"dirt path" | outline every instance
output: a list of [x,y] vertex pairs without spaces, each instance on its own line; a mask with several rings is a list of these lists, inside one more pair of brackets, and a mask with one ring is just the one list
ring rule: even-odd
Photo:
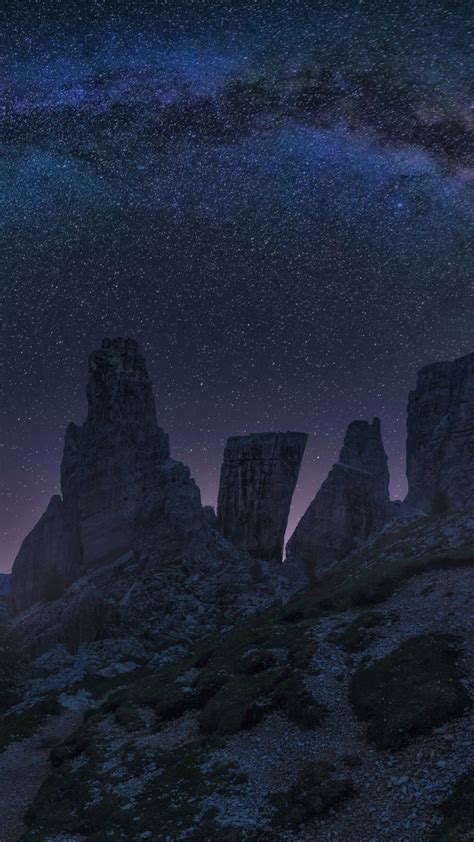
[[66,738],[82,722],[82,714],[77,711],[65,710],[57,716],[53,717],[31,737],[11,744],[0,756],[0,842],[18,842],[26,829],[22,819],[33,800],[41,784],[49,772],[49,754],[52,746]]

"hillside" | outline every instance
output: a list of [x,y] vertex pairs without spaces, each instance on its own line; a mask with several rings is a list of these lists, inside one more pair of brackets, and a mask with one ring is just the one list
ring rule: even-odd
[[115,839],[190,840],[391,840],[452,842],[474,838],[474,710],[474,631],[473,616],[474,554],[471,515],[460,513],[416,520],[386,531],[348,559],[333,566],[321,580],[289,601],[190,648],[184,642],[156,655],[136,641],[105,641],[81,647],[74,658],[60,646],[36,661],[35,674],[19,691],[23,701],[3,714],[0,724],[0,775],[4,784],[0,801],[6,839],[66,841]]

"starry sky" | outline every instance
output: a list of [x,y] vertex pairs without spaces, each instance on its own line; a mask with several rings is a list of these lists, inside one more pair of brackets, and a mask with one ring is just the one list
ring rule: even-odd
[[215,503],[223,445],[227,436],[261,430],[305,430],[310,437],[291,515],[293,527],[336,458],[349,421],[380,415],[391,470],[393,498],[405,495],[405,407],[420,366],[438,359],[451,358],[473,351],[474,288],[470,266],[473,225],[473,101],[469,4],[460,0],[377,0],[172,0],[129,2],[50,0],[3,1],[1,90],[1,326],[1,570],[9,570],[20,543],[57,489],[65,425],[84,418],[88,353],[106,336],[131,335],[139,341],[153,379],[159,423],[170,433],[172,454],[190,465],[206,503]]

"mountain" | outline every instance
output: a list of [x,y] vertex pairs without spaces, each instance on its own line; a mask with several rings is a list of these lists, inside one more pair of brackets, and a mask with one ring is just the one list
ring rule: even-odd
[[[407,461],[410,494],[402,506],[389,502],[387,462],[378,419],[350,424],[338,460],[292,536],[285,563],[280,565],[281,539],[306,440],[304,433],[267,433],[229,439],[224,455],[217,516],[201,504],[199,491],[186,467],[170,458],[167,436],[157,425],[151,385],[136,342],[107,339],[89,360],[88,411],[84,425],[67,428],[60,492],[22,545],[11,576],[14,614],[0,641],[0,809],[2,842],[78,842],[108,839],[208,842],[302,842],[315,839],[388,842],[465,842],[474,838],[474,515],[471,462],[472,356],[423,369],[409,403]],[[302,588],[305,571],[313,584]]]
[[[273,573],[221,535],[201,502],[199,490],[185,465],[170,458],[168,437],[157,424],[153,393],[145,362],[132,339],[107,339],[89,358],[88,409],[84,425],[67,427],[61,471],[61,496],[53,496],[44,515],[22,544],[12,570],[12,599],[16,628],[25,643],[37,653],[62,642],[72,650],[98,639],[134,636],[151,640],[155,646],[201,635],[241,614],[266,605],[273,597],[280,571]],[[286,492],[288,506],[293,488]]]

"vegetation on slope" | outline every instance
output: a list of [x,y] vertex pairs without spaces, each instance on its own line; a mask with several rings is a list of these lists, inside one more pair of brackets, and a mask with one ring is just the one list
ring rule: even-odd
[[296,828],[308,821],[322,815],[336,806],[352,794],[353,790],[352,782],[347,779],[341,779],[335,776],[335,766],[325,761],[307,763],[299,774],[295,784],[286,791],[273,796],[272,801],[277,809],[272,821],[274,827],[285,825]]
[[474,567],[474,550],[471,543],[460,550],[447,553],[442,548],[437,552],[415,557],[409,556],[397,557],[378,562],[377,551],[382,551],[384,540],[388,542],[387,535],[359,559],[341,562],[325,575],[315,586],[296,595],[281,611],[281,617],[288,622],[298,622],[327,614],[377,605],[387,600],[403,582],[417,575],[431,571],[456,567]]
[[[473,564],[474,555],[468,547],[456,557],[437,554],[424,557],[389,559],[378,566],[375,556],[352,568],[340,564],[314,587],[296,596],[287,606],[273,608],[224,635],[217,634],[201,642],[184,659],[155,670],[144,668],[118,678],[86,681],[87,690],[107,699],[88,717],[82,729],[51,752],[53,770],[27,815],[29,830],[24,840],[44,840],[56,834],[78,834],[92,840],[148,837],[158,841],[179,838],[235,841],[274,838],[282,829],[298,827],[331,810],[351,794],[351,784],[325,763],[304,764],[296,780],[293,772],[288,791],[271,794],[261,808],[268,821],[266,829],[243,827],[229,820],[223,829],[215,801],[228,795],[231,802],[245,801],[248,782],[240,770],[215,759],[236,732],[253,727],[268,711],[277,709],[302,728],[318,728],[324,721],[325,710],[305,687],[308,673],[318,673],[318,653],[313,631],[317,621],[328,615],[384,602],[405,578],[433,569]],[[417,733],[425,733],[452,716],[460,716],[468,703],[458,664],[459,645],[456,640],[438,635],[426,635],[406,642],[387,657],[359,667],[352,682],[351,697],[358,716],[368,721],[368,736],[378,747],[398,749]],[[366,611],[331,633],[333,642],[348,653],[362,652],[395,616]],[[168,732],[171,721],[192,722],[193,735],[177,748],[165,748],[155,741]],[[459,837],[445,835],[438,842],[452,842]]]
[[397,749],[406,744],[411,736],[428,733],[451,718],[462,716],[471,701],[461,681],[462,675],[458,667],[459,648],[457,640],[448,635],[431,634],[414,637],[406,641],[387,656],[367,666],[360,665],[352,679],[350,690],[350,698],[357,716],[368,723],[367,737],[380,749]]
[[474,769],[471,769],[459,778],[452,792],[441,807],[443,818],[442,823],[433,835],[433,842],[468,842],[474,838]]

